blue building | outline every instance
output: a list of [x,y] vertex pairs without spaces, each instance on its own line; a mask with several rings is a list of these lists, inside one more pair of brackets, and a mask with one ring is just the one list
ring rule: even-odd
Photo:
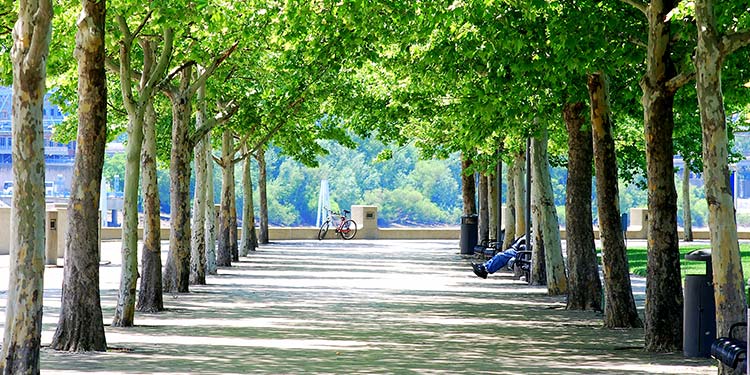
[[[46,169],[46,182],[48,194],[57,195],[65,195],[69,192],[75,155],[76,141],[66,144],[53,141],[52,136],[55,125],[61,123],[65,117],[60,108],[49,101],[49,93],[45,97],[43,112],[44,116],[43,122],[45,142],[44,146]],[[0,179],[1,184],[0,194],[6,194],[10,192],[9,185],[12,186],[12,122],[11,118],[12,106],[12,91],[10,87],[0,87]]]

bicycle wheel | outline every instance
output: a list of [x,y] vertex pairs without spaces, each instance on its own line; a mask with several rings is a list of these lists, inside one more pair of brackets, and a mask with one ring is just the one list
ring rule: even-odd
[[324,239],[326,235],[329,228],[329,222],[324,222],[321,226],[319,230],[317,238],[320,240]]
[[352,239],[355,237],[357,230],[357,226],[356,222],[350,219],[347,219],[343,224],[341,227],[340,232],[343,239],[348,240]]

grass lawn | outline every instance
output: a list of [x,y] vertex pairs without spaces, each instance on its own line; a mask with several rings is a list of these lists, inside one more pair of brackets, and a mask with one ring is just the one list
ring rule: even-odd
[[[685,254],[694,250],[707,248],[706,244],[691,246],[680,247],[681,258],[680,267],[683,279],[686,274],[705,274],[705,263],[696,261],[688,261],[683,258]],[[647,257],[647,248],[628,248],[628,257],[630,272],[637,275],[646,277]],[[747,275],[747,270],[750,270],[750,245],[745,244],[741,244],[740,247],[742,262],[743,274]]]

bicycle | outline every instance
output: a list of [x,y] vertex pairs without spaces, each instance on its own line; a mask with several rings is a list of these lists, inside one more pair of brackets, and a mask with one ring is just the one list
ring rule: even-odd
[[347,214],[352,213],[348,210],[344,210],[342,214],[326,209],[328,213],[326,220],[321,226],[318,233],[318,240],[324,239],[332,222],[332,215],[340,216],[339,224],[335,228],[335,232],[337,236],[341,236],[345,240],[349,240],[355,237],[357,230],[357,225],[355,221],[346,217]]

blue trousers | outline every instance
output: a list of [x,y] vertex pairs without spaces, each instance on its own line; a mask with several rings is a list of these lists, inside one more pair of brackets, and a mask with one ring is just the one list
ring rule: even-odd
[[508,248],[508,249],[495,255],[489,260],[484,263],[484,265],[488,273],[492,274],[502,268],[507,264],[510,259],[516,257],[517,251],[512,248]]

